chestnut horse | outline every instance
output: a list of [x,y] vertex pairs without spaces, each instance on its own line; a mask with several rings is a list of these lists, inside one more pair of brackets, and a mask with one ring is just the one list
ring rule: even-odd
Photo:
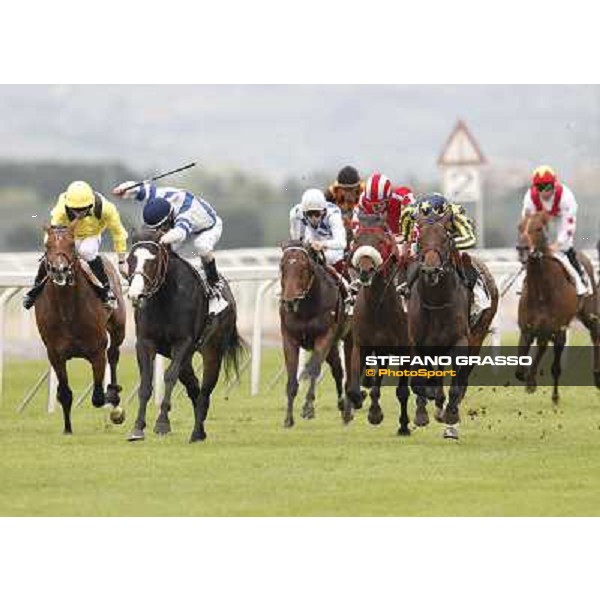
[[[343,421],[348,422],[352,419],[351,405],[360,406],[362,402],[362,396],[360,388],[361,378],[361,348],[372,346],[395,348],[400,352],[410,355],[407,320],[401,298],[396,290],[398,272],[401,267],[400,258],[393,235],[388,229],[383,218],[378,215],[362,215],[359,220],[359,226],[355,233],[352,258],[352,264],[357,272],[357,280],[360,287],[356,300],[353,318],[352,333],[353,338],[349,388],[344,407]],[[368,420],[374,426],[382,422],[384,416],[379,403],[382,376],[364,377],[363,382],[370,390],[371,405],[369,409]],[[408,410],[408,401],[409,393],[407,377],[400,377],[396,389],[396,396],[400,404],[400,410],[398,435],[410,436]]]
[[284,427],[294,426],[293,406],[298,390],[298,380],[297,373],[300,348],[314,351],[301,377],[308,377],[310,382],[302,412],[302,418],[310,419],[314,417],[315,386],[324,360],[329,364],[336,386],[339,410],[343,410],[343,381],[344,375],[338,348],[338,341],[343,338],[346,370],[348,374],[351,350],[350,319],[344,312],[344,301],[340,287],[334,276],[319,262],[313,250],[299,241],[291,241],[283,245],[283,255],[280,263],[281,279],[280,323],[287,374],[287,408]]
[[528,355],[531,345],[537,339],[537,352],[530,367],[518,367],[515,376],[526,383],[526,391],[535,392],[537,370],[549,343],[553,341],[554,355],[551,370],[553,381],[552,401],[556,404],[559,400],[559,381],[561,373],[561,357],[566,341],[566,330],[576,315],[589,331],[594,348],[593,371],[595,385],[600,388],[600,330],[597,313],[597,294],[592,265],[587,256],[578,252],[579,260],[591,281],[594,294],[579,300],[576,294],[575,285],[558,259],[554,258],[548,244],[547,231],[549,217],[546,212],[538,212],[523,219],[519,225],[519,242],[517,247],[521,262],[527,266],[518,309],[518,319],[520,331],[519,346],[519,357]]
[[[72,434],[71,413],[73,395],[68,382],[67,361],[72,358],[84,358],[92,364],[94,388],[91,401],[95,407],[102,407],[107,403],[112,405],[111,420],[118,425],[124,421],[124,410],[119,406],[121,389],[117,381],[117,369],[120,353],[120,347],[124,339],[126,314],[119,278],[114,267],[108,260],[102,259],[117,301],[117,307],[113,310],[106,310],[84,271],[76,253],[74,234],[74,222],[67,227],[55,226],[45,228],[47,236],[44,255],[42,259],[46,263],[47,281],[35,304],[35,313],[38,329],[47,350],[47,354],[58,380],[57,398],[63,408],[64,424],[64,433]],[[107,357],[110,368],[110,383],[105,394],[103,386]]]

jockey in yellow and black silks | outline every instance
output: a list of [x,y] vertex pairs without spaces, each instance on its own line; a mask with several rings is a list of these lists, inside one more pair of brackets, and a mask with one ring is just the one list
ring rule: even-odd
[[[127,233],[121,222],[120,216],[114,204],[109,201],[84,181],[73,181],[59,197],[57,202],[51,212],[51,226],[67,226],[75,221],[74,229],[75,245],[79,257],[88,263],[92,272],[102,285],[100,296],[104,304],[111,308],[115,306],[116,299],[110,285],[99,251],[102,233],[108,229],[112,238],[114,249],[119,258],[119,270],[124,274],[126,270],[126,247]],[[42,290],[46,277],[45,262],[41,261],[34,287],[24,296],[23,305],[26,309],[31,308]]]

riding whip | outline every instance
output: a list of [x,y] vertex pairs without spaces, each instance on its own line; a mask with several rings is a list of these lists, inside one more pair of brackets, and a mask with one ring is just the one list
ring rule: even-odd
[[508,282],[505,284],[504,288],[501,292],[500,294],[500,298],[504,297],[509,290],[512,286],[519,276],[523,271],[525,267],[522,265],[518,271],[512,275]]
[[140,181],[129,186],[121,191],[124,193],[141,185],[147,182],[153,182],[174,174],[191,168],[196,166],[196,162],[192,162],[176,169],[166,172],[151,178],[147,180]]

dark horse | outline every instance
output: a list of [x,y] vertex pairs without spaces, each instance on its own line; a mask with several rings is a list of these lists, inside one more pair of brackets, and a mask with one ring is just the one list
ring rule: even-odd
[[350,322],[344,311],[344,303],[340,285],[335,278],[318,260],[314,251],[298,241],[292,241],[283,245],[283,254],[280,265],[281,279],[280,323],[287,374],[287,411],[283,426],[290,427],[294,426],[293,406],[298,390],[298,360],[300,348],[314,351],[301,377],[308,376],[310,383],[301,417],[309,419],[314,417],[315,386],[324,359],[329,364],[335,381],[338,398],[338,409],[343,410],[343,370],[338,349],[338,341],[343,338],[346,369],[348,373],[351,349]]
[[[360,406],[362,399],[360,387],[362,367],[361,362],[361,348],[372,346],[395,348],[400,352],[410,355],[407,320],[401,298],[396,290],[396,277],[401,266],[395,240],[382,218],[377,215],[365,215],[360,218],[353,245],[352,264],[358,274],[357,280],[360,286],[355,305],[352,328],[353,343],[350,376],[350,383],[343,414],[344,421],[348,423],[352,419],[351,405]],[[364,378],[364,384],[370,387],[371,404],[368,415],[369,422],[375,426],[383,421],[383,413],[379,403],[382,376],[377,375]],[[408,412],[407,408],[409,393],[407,377],[399,377],[395,394],[400,404],[400,410],[398,435],[410,435]]]
[[538,367],[550,341],[554,344],[554,355],[551,370],[553,378],[553,402],[558,404],[559,398],[558,384],[561,372],[561,357],[566,341],[566,329],[576,315],[589,331],[594,348],[593,372],[595,386],[600,388],[600,329],[597,313],[597,294],[592,265],[587,256],[578,252],[578,257],[592,283],[594,294],[581,300],[577,298],[575,285],[568,276],[566,270],[557,259],[553,257],[548,245],[546,231],[549,218],[545,212],[540,212],[524,218],[519,225],[519,240],[518,249],[521,262],[526,265],[526,274],[519,303],[518,318],[520,331],[519,348],[519,356],[527,356],[531,346],[537,338],[537,351],[530,368],[521,367],[516,370],[516,377],[525,382],[527,392],[534,392],[536,388],[536,376]]
[[[67,361],[72,358],[84,358],[92,364],[94,386],[92,400],[94,407],[101,407],[108,403],[113,406],[110,417],[113,423],[121,424],[125,417],[123,409],[119,407],[121,387],[117,384],[117,369],[120,353],[119,349],[124,339],[126,314],[119,279],[113,266],[109,261],[104,260],[105,268],[117,300],[117,307],[109,312],[104,306],[76,254],[74,234],[74,222],[69,227],[53,226],[46,229],[45,253],[42,259],[45,263],[48,280],[35,304],[36,322],[50,361],[58,380],[57,398],[63,408],[64,424],[64,433],[72,434],[71,411],[73,395],[68,382]],[[108,355],[110,370],[110,383],[105,394],[103,384]],[[108,334],[110,334],[110,346],[108,346]]]
[[[478,262],[478,269],[482,274],[491,297],[491,306],[483,312],[476,325],[471,329],[469,323],[470,292],[458,271],[466,266],[460,262],[468,260],[466,256],[462,260],[455,248],[447,219],[432,221],[420,218],[418,225],[420,233],[417,260],[409,268],[418,270],[417,279],[408,302],[409,337],[416,353],[421,356],[445,354],[478,354],[498,306],[498,291],[488,270]],[[459,404],[466,393],[471,366],[456,368],[449,392],[449,401],[445,408],[442,381],[433,379],[426,385],[422,378],[413,378],[412,387],[417,396],[417,409],[414,422],[418,426],[426,426],[429,422],[426,405],[428,397],[434,399],[436,404],[435,419],[446,424],[444,437],[458,439]]]
[[[167,435],[171,430],[169,416],[171,395],[178,378],[185,387],[194,409],[195,421],[190,443],[206,439],[204,424],[209,408],[211,394],[217,383],[223,360],[227,379],[232,369],[237,377],[239,361],[246,347],[237,330],[235,301],[228,285],[224,282],[223,294],[230,305],[217,315],[208,315],[208,296],[201,276],[194,267],[168,247],[157,242],[161,234],[151,230],[143,230],[136,234],[128,258],[130,286],[128,294],[135,306],[136,340],[136,353],[140,373],[139,408],[134,428],[128,439],[132,441],[144,439],[146,408],[153,389],[153,369],[156,353],[170,358],[171,362],[164,376],[164,395],[154,430],[158,435]],[[196,350],[201,353],[203,360],[202,384],[200,386],[191,361]]]

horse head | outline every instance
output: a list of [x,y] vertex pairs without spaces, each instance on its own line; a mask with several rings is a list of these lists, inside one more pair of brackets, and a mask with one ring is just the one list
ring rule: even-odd
[[416,220],[419,232],[419,245],[418,258],[420,273],[424,278],[427,285],[432,287],[438,285],[440,281],[445,275],[453,270],[452,261],[452,254],[454,247],[449,229],[449,217],[433,220],[427,217],[421,217]]
[[75,244],[74,229],[75,221],[68,226],[55,226],[45,227],[46,236],[45,241],[45,252],[43,260],[45,261],[47,273],[51,281],[55,284],[61,286],[72,285],[74,281],[74,270],[77,263],[77,256]]
[[525,264],[529,259],[538,260],[548,252],[548,239],[547,232],[549,216],[544,210],[524,217],[519,224],[518,229],[519,235],[519,239],[517,247],[520,263]]
[[145,299],[155,294],[165,281],[169,259],[169,248],[159,242],[162,233],[153,229],[145,228],[134,234],[132,245],[127,258],[129,287],[128,295],[135,307],[141,307]]
[[385,219],[380,215],[359,215],[359,225],[354,237],[351,265],[358,271],[358,281],[360,285],[367,287],[371,285],[376,274],[386,264],[393,251],[395,242],[387,229]]
[[301,301],[309,294],[315,279],[315,273],[312,260],[308,250],[301,241],[295,240],[282,244],[283,255],[280,262],[281,282],[282,293],[281,298],[282,303],[288,311],[297,312]]

